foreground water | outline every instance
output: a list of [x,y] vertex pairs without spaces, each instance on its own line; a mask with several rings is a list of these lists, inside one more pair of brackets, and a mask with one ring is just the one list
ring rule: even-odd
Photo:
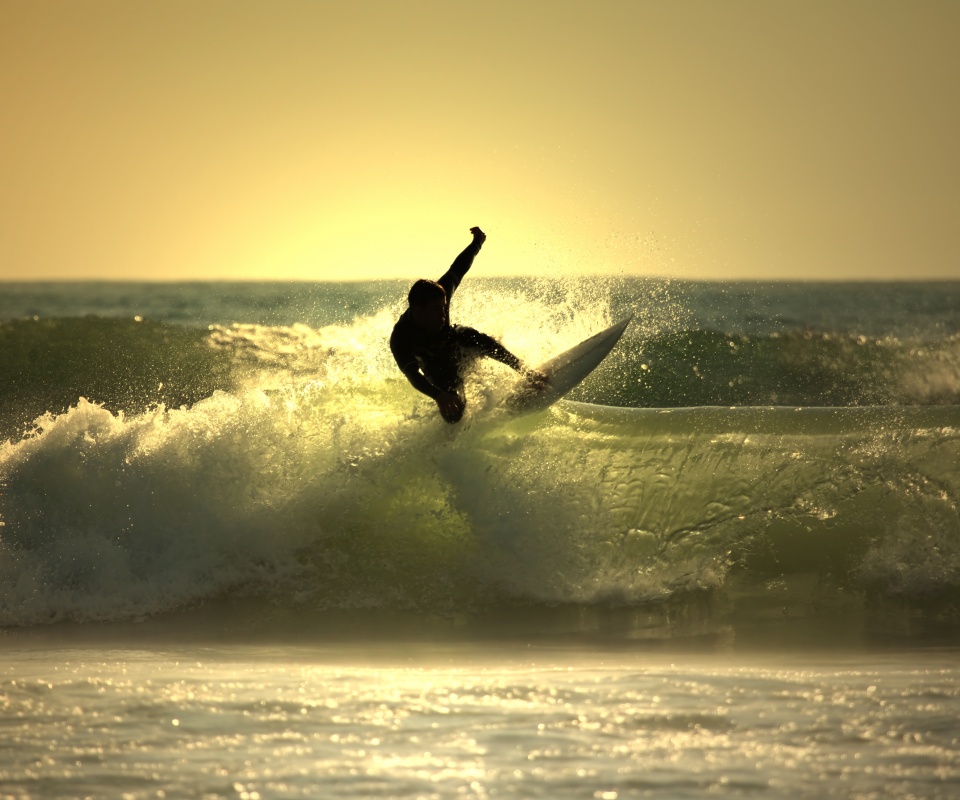
[[486,364],[471,377],[466,422],[450,429],[398,374],[384,343],[404,296],[402,284],[9,285],[1,295],[0,478],[0,724],[3,730],[0,797],[625,797],[640,796],[953,797],[958,792],[957,661],[960,631],[960,284],[780,285],[614,281],[478,281],[465,283],[453,315],[495,335],[533,364],[628,313],[635,319],[620,348],[573,397],[543,414],[511,420],[499,408],[511,375]]
[[6,648],[1,670],[5,751],[0,793],[10,797],[240,798],[391,797],[607,798],[646,797],[955,797],[960,789],[960,678],[956,650],[749,652],[583,648],[515,642],[397,641],[291,645],[139,645],[132,643],[29,645]]

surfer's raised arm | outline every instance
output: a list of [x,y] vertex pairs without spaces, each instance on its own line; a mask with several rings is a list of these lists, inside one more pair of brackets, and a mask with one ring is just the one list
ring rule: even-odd
[[480,228],[475,226],[470,229],[473,239],[471,243],[458,255],[446,273],[437,281],[446,291],[448,304],[452,295],[469,269],[484,243],[486,239],[486,235]]

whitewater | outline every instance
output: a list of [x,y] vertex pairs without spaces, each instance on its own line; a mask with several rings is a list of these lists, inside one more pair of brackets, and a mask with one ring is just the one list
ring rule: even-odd
[[447,426],[395,368],[386,343],[405,296],[405,283],[7,284],[0,296],[0,647],[0,707],[11,754],[0,768],[0,795],[14,797],[573,796],[953,796],[957,792],[960,590],[960,283],[805,284],[709,283],[638,279],[470,279],[458,294],[452,318],[488,332],[534,366],[629,313],[635,320],[613,355],[567,399],[545,412],[517,418],[502,409],[514,374],[493,361],[479,365],[468,381],[468,412],[461,425]]

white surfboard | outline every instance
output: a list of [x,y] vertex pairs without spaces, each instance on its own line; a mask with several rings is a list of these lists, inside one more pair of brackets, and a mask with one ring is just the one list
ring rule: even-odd
[[583,341],[579,344],[541,364],[537,370],[547,376],[547,383],[541,388],[532,388],[526,379],[521,379],[504,403],[515,414],[525,414],[547,408],[572,390],[600,364],[621,338],[633,317],[628,317]]

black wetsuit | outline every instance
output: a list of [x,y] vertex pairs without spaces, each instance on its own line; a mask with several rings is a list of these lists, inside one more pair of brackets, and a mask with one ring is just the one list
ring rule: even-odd
[[468,362],[477,356],[487,356],[503,363],[518,371],[522,369],[521,361],[493,338],[470,327],[457,325],[451,326],[449,322],[449,302],[481,247],[482,241],[473,240],[457,257],[451,266],[438,281],[447,294],[446,318],[442,328],[434,333],[416,325],[410,309],[403,313],[395,325],[390,340],[390,346],[397,364],[405,375],[421,372],[433,386],[445,392],[458,395],[463,399],[463,371]]

